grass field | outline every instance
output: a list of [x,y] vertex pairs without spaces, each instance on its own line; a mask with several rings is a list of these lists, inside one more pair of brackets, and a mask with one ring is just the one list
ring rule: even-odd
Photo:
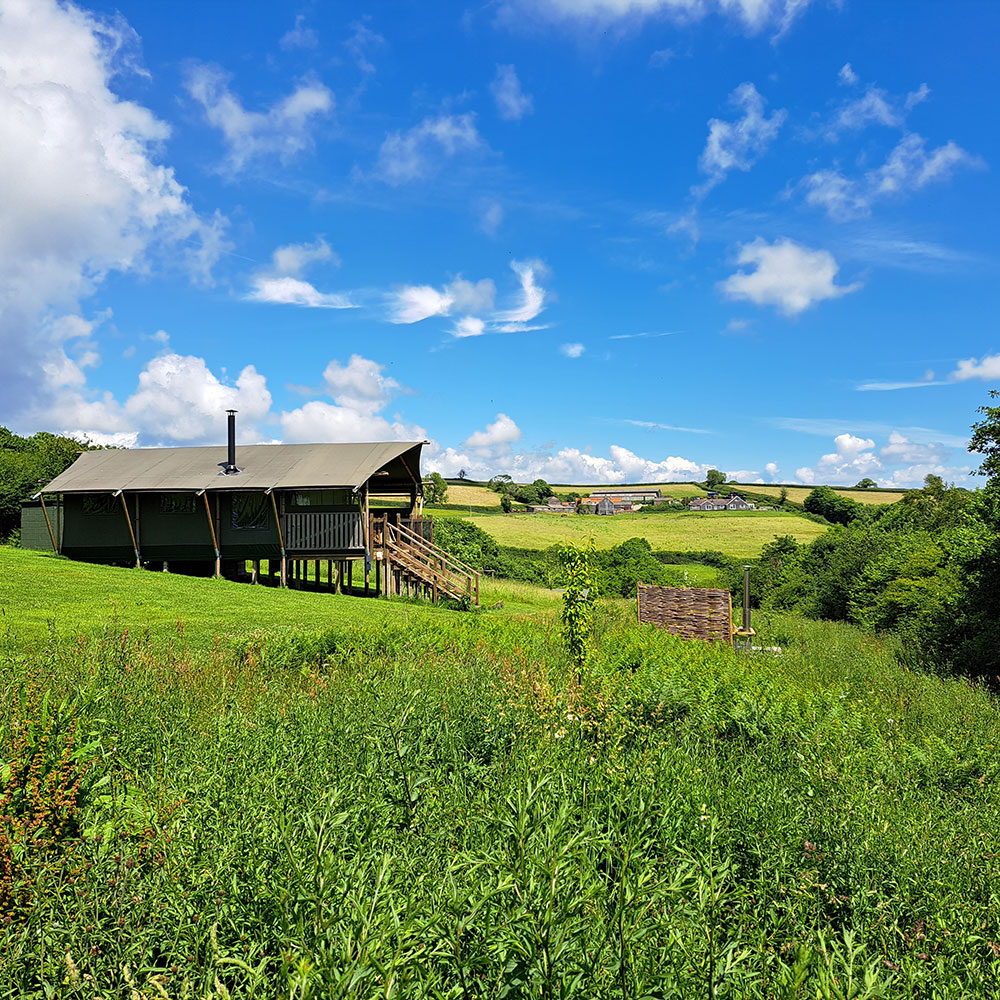
[[[536,616],[435,611],[404,604],[297,594],[257,631],[273,591],[84,565],[71,581],[61,560],[0,550],[2,577],[21,576],[2,598],[7,633],[0,657],[0,996],[23,998],[366,998],[712,998],[735,1000],[986,998],[1000,993],[1000,766],[1000,712],[985,692],[899,666],[895,647],[844,627],[757,615],[758,636],[783,654],[754,656],[677,640],[634,623],[631,602],[599,602],[586,667],[577,679],[562,649],[552,596],[531,587],[506,591]],[[56,621],[90,620],[103,594],[115,594],[118,627],[83,639],[20,643],[37,625],[38,592]],[[151,616],[192,623],[167,647],[143,636]],[[309,632],[306,606],[339,607],[331,628]],[[225,611],[220,643],[202,643]]]
[[584,544],[591,536],[598,548],[607,548],[633,537],[646,537],[654,551],[675,551],[680,552],[717,551],[736,558],[755,558],[763,545],[778,535],[790,535],[805,543],[826,532],[826,527],[795,515],[776,512],[695,512],[697,513],[617,515],[613,516],[575,515],[564,517],[548,514],[492,516],[473,516],[471,520],[503,545],[529,549],[543,549],[557,543]]
[[[867,505],[878,505],[889,504],[899,501],[904,493],[895,491],[865,490],[842,490],[834,488],[834,493]],[[815,487],[809,486],[790,486],[786,488],[788,499],[795,503],[801,504]],[[778,497],[781,487],[759,485],[755,486],[748,485],[744,488],[750,491],[761,492]]]
[[[360,621],[375,625],[406,622],[417,628],[427,621],[450,613],[428,604],[258,587],[233,582],[85,564],[50,555],[0,546],[0,642],[44,641],[52,628],[58,636],[98,635],[110,627],[136,628],[136,623],[158,643],[181,638],[190,648],[211,649],[217,637],[244,639],[252,634],[275,636],[306,630],[317,631]],[[520,583],[484,578],[480,584],[481,603],[486,606],[503,600],[506,615],[537,614],[556,605],[559,598],[554,592]]]

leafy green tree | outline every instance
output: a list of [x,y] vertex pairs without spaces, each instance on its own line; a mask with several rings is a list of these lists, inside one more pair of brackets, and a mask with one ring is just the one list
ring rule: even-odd
[[817,514],[834,524],[848,524],[863,514],[863,507],[855,501],[839,495],[830,486],[821,486],[814,489],[807,497],[803,505],[804,510],[810,513]]
[[428,478],[423,481],[424,496],[426,503],[433,505],[443,504],[447,502],[448,485],[443,476],[436,472],[432,472]]
[[715,469],[710,469],[706,476],[706,488],[710,490],[715,490],[726,482],[726,478],[723,473]]
[[779,494],[779,502],[782,506],[787,502],[788,498],[788,491],[786,487],[781,487]]
[[503,513],[510,513],[513,506],[513,502],[509,493],[503,492],[500,497],[500,505]]
[[93,446],[72,438],[41,432],[29,437],[18,436],[5,427],[0,427],[0,538],[7,538],[19,524],[21,504],[70,465],[81,450],[90,450]]
[[[981,406],[977,410],[984,418],[972,424],[972,433],[968,448],[970,452],[985,456],[979,467],[975,470],[973,474],[988,476],[991,483],[1000,479],[1000,406]],[[1000,398],[1000,392],[992,389],[989,394],[992,399]]]
[[872,479],[868,477],[865,477],[856,484],[856,488],[863,489],[868,489],[876,487],[877,483]]
[[498,474],[490,478],[487,484],[488,488],[494,492],[502,494],[514,491],[514,484],[511,476],[507,474]]

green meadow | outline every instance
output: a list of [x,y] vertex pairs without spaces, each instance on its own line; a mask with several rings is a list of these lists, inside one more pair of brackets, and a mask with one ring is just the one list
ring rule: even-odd
[[554,544],[584,544],[592,537],[597,548],[608,548],[633,537],[646,537],[654,551],[695,552],[716,551],[735,558],[756,558],[762,546],[778,535],[790,535],[800,542],[808,542],[825,533],[826,526],[794,514],[766,511],[731,512],[727,511],[680,513],[596,515],[512,514],[506,515],[473,515],[471,520],[494,537],[500,545],[524,549],[544,549]]
[[992,696],[972,685],[905,669],[895,640],[877,640],[850,627],[757,613],[758,642],[781,652],[751,653],[681,641],[635,622],[632,601],[598,601],[585,668],[577,675],[559,636],[558,595],[527,585],[489,585],[491,610],[465,612],[415,603],[293,592],[80,564],[0,547],[0,816],[0,996],[34,998],[412,997],[417,998],[947,998],[996,996],[1000,990],[999,713]]

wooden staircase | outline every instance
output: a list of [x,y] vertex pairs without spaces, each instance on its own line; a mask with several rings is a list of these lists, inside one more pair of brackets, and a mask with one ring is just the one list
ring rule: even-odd
[[404,523],[381,518],[373,523],[373,539],[382,557],[384,591],[386,595],[425,596],[436,602],[443,597],[459,600],[467,599],[471,604],[479,605],[479,572],[451,556]]

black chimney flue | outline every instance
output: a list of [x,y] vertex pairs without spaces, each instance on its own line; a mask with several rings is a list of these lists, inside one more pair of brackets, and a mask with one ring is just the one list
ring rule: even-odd
[[227,461],[219,463],[223,470],[223,474],[228,475],[238,474],[239,470],[236,464],[236,413],[239,411],[233,410],[227,410],[228,420],[228,452]]

